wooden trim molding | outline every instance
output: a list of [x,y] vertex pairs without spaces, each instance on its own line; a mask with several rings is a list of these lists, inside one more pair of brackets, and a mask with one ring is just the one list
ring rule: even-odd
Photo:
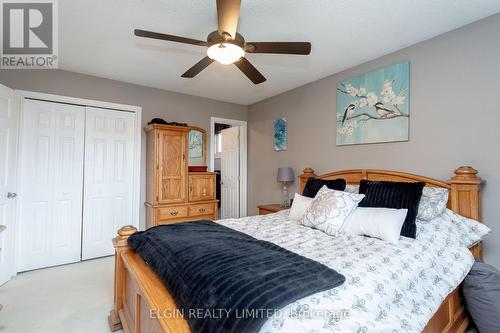
[[[120,229],[117,236],[113,241],[115,248],[115,305],[108,317],[109,324],[112,331],[123,328],[124,332],[142,333],[157,332],[180,333],[189,333],[190,329],[186,320],[179,316],[166,316],[162,313],[179,313],[172,297],[160,279],[136,252],[127,245],[128,237],[136,232],[136,228],[128,226]],[[358,184],[362,179],[396,181],[423,181],[429,186],[446,188],[450,190],[449,208],[462,215],[479,220],[481,216],[480,188],[482,181],[477,175],[478,171],[470,167],[460,167],[454,171],[454,176],[447,182],[397,171],[362,169],[338,171],[317,176],[312,168],[306,168],[300,178],[301,191],[309,178],[329,179],[344,178],[350,184]],[[460,286],[446,298],[423,332],[428,333],[464,333],[470,321],[462,300]],[[482,245],[478,245],[470,249],[476,258],[482,258]]]

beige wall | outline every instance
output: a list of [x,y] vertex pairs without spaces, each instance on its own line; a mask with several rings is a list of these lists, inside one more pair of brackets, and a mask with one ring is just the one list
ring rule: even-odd
[[[14,89],[26,90],[87,99],[133,105],[143,107],[142,122],[144,127],[150,119],[157,117],[162,118],[168,121],[186,122],[190,125],[201,127],[209,132],[211,116],[241,120],[247,120],[247,107],[239,105],[165,91],[96,77],[58,70],[0,70],[0,83]],[[145,199],[145,158],[146,150],[144,132],[142,137],[141,192],[141,226],[144,226],[144,208],[142,204]]]
[[[280,187],[276,180],[277,167],[292,166],[298,175],[304,167],[313,167],[319,174],[339,169],[356,168],[380,168],[401,170],[445,180],[451,176],[453,169],[461,165],[471,165],[478,169],[487,183],[483,191],[484,222],[495,230],[485,243],[486,259],[500,268],[500,151],[500,45],[499,41],[500,15],[496,15],[463,28],[345,71],[272,98],[249,107],[249,213],[257,213],[256,204],[280,202]],[[410,141],[403,143],[379,144],[336,147],[336,85],[338,81],[405,60],[411,60],[411,106]],[[288,151],[276,153],[273,148],[273,118],[286,117],[288,121]]]

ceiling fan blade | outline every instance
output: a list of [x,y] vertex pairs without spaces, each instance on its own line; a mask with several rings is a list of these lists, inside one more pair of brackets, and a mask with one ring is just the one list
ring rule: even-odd
[[137,29],[135,29],[134,34],[139,37],[143,37],[162,40],[176,42],[180,43],[196,45],[201,46],[207,46],[207,42],[199,40],[182,37],[171,35],[154,32]]
[[243,57],[238,61],[234,63],[254,84],[259,84],[266,81],[266,78],[250,63],[247,59]]
[[183,74],[182,75],[181,77],[186,78],[192,78],[199,74],[202,71],[207,67],[215,61],[207,56],[200,61]]
[[241,0],[217,0],[218,26],[218,30],[221,35],[225,33],[229,34],[231,39],[235,39],[240,12],[241,4]]
[[245,44],[245,51],[251,53],[261,53],[284,54],[309,55],[311,51],[311,43],[307,42],[250,42]]

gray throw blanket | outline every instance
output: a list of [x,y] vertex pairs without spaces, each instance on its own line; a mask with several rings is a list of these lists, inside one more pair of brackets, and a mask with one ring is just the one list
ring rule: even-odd
[[291,303],[312,294],[337,287],[345,281],[345,277],[333,270],[319,263],[291,252],[269,242],[258,240],[248,235],[210,221],[201,221],[159,226],[130,236],[128,242],[161,278],[174,299],[178,308],[186,319],[193,333],[235,332],[233,333],[257,332],[273,313]]

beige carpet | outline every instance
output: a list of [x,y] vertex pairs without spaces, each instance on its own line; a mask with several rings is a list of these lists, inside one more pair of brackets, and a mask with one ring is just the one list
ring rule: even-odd
[[0,304],[4,304],[4,309],[0,313],[0,333],[9,333],[110,333],[107,321],[107,315],[112,308],[113,300],[114,257],[108,257],[74,264],[22,273],[4,285],[0,287]]

